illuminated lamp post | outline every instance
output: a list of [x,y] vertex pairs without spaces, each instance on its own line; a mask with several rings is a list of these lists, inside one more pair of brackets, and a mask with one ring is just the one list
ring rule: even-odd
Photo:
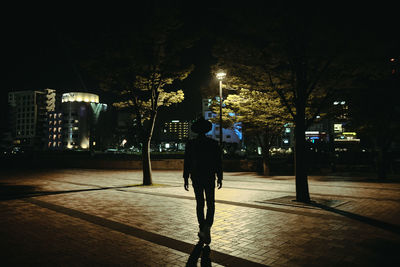
[[220,112],[220,116],[219,125],[220,123],[219,132],[219,140],[221,148],[222,149],[223,136],[222,125],[222,80],[226,77],[226,73],[224,72],[218,72],[216,75],[216,76],[219,81],[219,94],[220,102],[219,100]]

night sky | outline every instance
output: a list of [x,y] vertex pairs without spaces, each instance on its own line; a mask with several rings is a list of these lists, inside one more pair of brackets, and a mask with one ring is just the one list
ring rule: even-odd
[[[79,68],[74,53],[63,40],[63,31],[79,33],[83,37],[94,28],[99,29],[102,25],[124,23],[124,22],[115,18],[128,15],[112,11],[98,14],[92,10],[92,13],[84,11],[77,12],[71,7],[68,15],[56,13],[38,13],[12,8],[4,19],[2,37],[4,47],[2,60],[4,77],[1,84],[2,114],[5,109],[6,97],[8,92],[12,90],[41,90],[47,88],[56,89],[59,94],[68,91],[84,91],[86,86],[87,91],[100,94],[102,102],[108,102],[107,97],[98,90],[98,84],[89,77],[85,76]],[[392,6],[371,6],[344,7],[332,6],[332,23],[346,24],[350,20],[342,20],[342,14],[334,12],[343,10],[347,19],[351,18],[352,25],[344,25],[352,28],[355,33],[359,31],[368,32],[377,38],[399,39],[398,26],[398,14]],[[170,119],[190,119],[201,109],[200,94],[200,89],[212,82],[209,66],[215,62],[211,54],[212,40],[203,37],[194,47],[191,59],[196,68],[186,81],[182,83],[182,88],[186,94],[185,101],[169,113]],[[215,31],[219,22],[223,19],[223,14],[232,10],[249,9],[249,7],[233,6],[226,6],[222,3],[215,7],[190,8],[184,7],[188,24],[207,27],[209,31]],[[268,7],[255,5],[252,10],[259,10]],[[139,12],[141,8],[137,7],[133,11],[133,16]]]
[[[107,21],[103,15],[90,15],[84,18],[85,14],[77,13],[77,17],[73,19],[64,15],[60,17],[52,15],[47,20],[45,16],[27,16],[20,14],[16,17],[11,17],[3,34],[3,40],[7,40],[3,49],[3,66],[5,66],[5,73],[1,88],[2,111],[6,110],[7,92],[14,90],[41,90],[47,88],[56,89],[58,94],[70,91],[86,91],[99,94],[101,101],[111,105],[111,100],[107,98],[107,94],[98,89],[98,82],[94,80],[81,69],[75,51],[69,45],[68,35],[78,36],[84,41],[86,35],[90,36],[91,31],[101,31],[101,28],[107,26],[117,28],[133,22],[128,19],[124,20],[117,19],[119,14],[112,14]],[[187,60],[192,61],[195,66],[194,70],[186,80],[180,84],[178,89],[183,89],[185,93],[185,101],[177,106],[169,109],[169,119],[190,119],[201,110],[201,101],[200,88],[209,84],[211,79],[210,66],[214,61],[211,55],[211,44],[203,39],[198,41],[192,49],[190,56]],[[187,23],[196,24],[199,20],[194,20]],[[200,12],[196,16],[203,16]],[[141,27],[137,23],[134,27]],[[159,118],[163,118],[162,111]]]

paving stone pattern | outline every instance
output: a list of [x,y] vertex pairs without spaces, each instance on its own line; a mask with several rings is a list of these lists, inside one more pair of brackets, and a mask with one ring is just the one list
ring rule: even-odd
[[[141,171],[116,170],[64,169],[66,170],[6,171],[0,172],[0,225],[2,266],[185,266],[198,240],[194,193],[191,187],[189,192],[184,191],[181,171],[153,171],[154,186],[147,187],[141,186]],[[294,199],[295,193],[294,177],[290,176],[264,177],[251,173],[224,173],[223,189],[216,191],[216,214],[212,231],[211,256],[212,266],[400,266],[398,251],[400,247],[400,182],[383,183],[348,177],[342,180],[335,177],[309,177],[311,198],[323,203],[340,203],[336,205],[305,205],[288,201],[277,203],[276,199]]]

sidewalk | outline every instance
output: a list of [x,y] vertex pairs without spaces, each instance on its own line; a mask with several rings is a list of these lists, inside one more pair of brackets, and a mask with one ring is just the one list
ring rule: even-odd
[[195,247],[198,239],[194,195],[191,187],[189,192],[184,191],[181,171],[153,171],[153,187],[138,186],[141,182],[141,171],[69,169],[68,170],[0,172],[0,226],[2,266],[185,266],[190,255],[196,260],[199,253],[198,266],[210,259],[214,266],[400,266],[399,252],[400,246],[400,183],[386,183],[370,182],[366,179],[341,178],[330,176],[309,178],[310,195],[314,202],[311,206],[294,202],[295,185],[293,176],[262,177],[251,173],[224,173],[223,189],[216,191],[216,212],[212,235],[211,251],[209,259],[206,249],[200,250]]

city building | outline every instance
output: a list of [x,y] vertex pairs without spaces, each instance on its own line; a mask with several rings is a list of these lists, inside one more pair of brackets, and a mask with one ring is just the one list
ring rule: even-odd
[[62,113],[62,143],[64,150],[86,150],[93,149],[96,144],[94,139],[97,121],[101,112],[107,110],[107,105],[105,104],[99,103],[99,95],[83,92],[69,92],[62,95],[61,107]]
[[335,151],[347,151],[351,147],[358,144],[361,140],[357,137],[357,133],[353,131],[350,124],[349,111],[349,106],[348,102],[342,99],[343,100],[338,100],[333,102],[333,114],[335,114],[332,127],[333,127],[332,135],[335,146]]
[[48,132],[47,113],[55,111],[56,97],[56,91],[52,89],[45,89],[41,91],[13,91],[8,93],[8,102],[11,108],[11,118],[12,126],[11,135],[13,139],[13,143],[15,147],[19,147],[25,150],[43,150],[47,145],[47,136]]
[[162,129],[160,151],[180,151],[185,149],[185,145],[190,136],[191,131],[190,130],[191,123],[188,121],[172,120],[164,123]]
[[163,131],[164,135],[165,136],[169,139],[177,141],[186,140],[188,139],[189,135],[189,121],[172,120],[169,122],[164,123]]
[[[242,125],[239,121],[239,123],[235,123],[231,128],[227,129],[223,128],[222,131],[222,136],[223,134],[222,141],[225,143],[237,143],[237,144],[241,143],[241,142],[243,138],[242,129]],[[209,120],[216,117],[216,114],[211,111],[210,108],[212,100],[210,99],[203,99],[202,102],[202,114],[206,120]],[[212,129],[205,135],[215,140],[219,141],[220,135],[220,127],[219,123],[212,123]],[[236,114],[232,114],[233,117]]]

